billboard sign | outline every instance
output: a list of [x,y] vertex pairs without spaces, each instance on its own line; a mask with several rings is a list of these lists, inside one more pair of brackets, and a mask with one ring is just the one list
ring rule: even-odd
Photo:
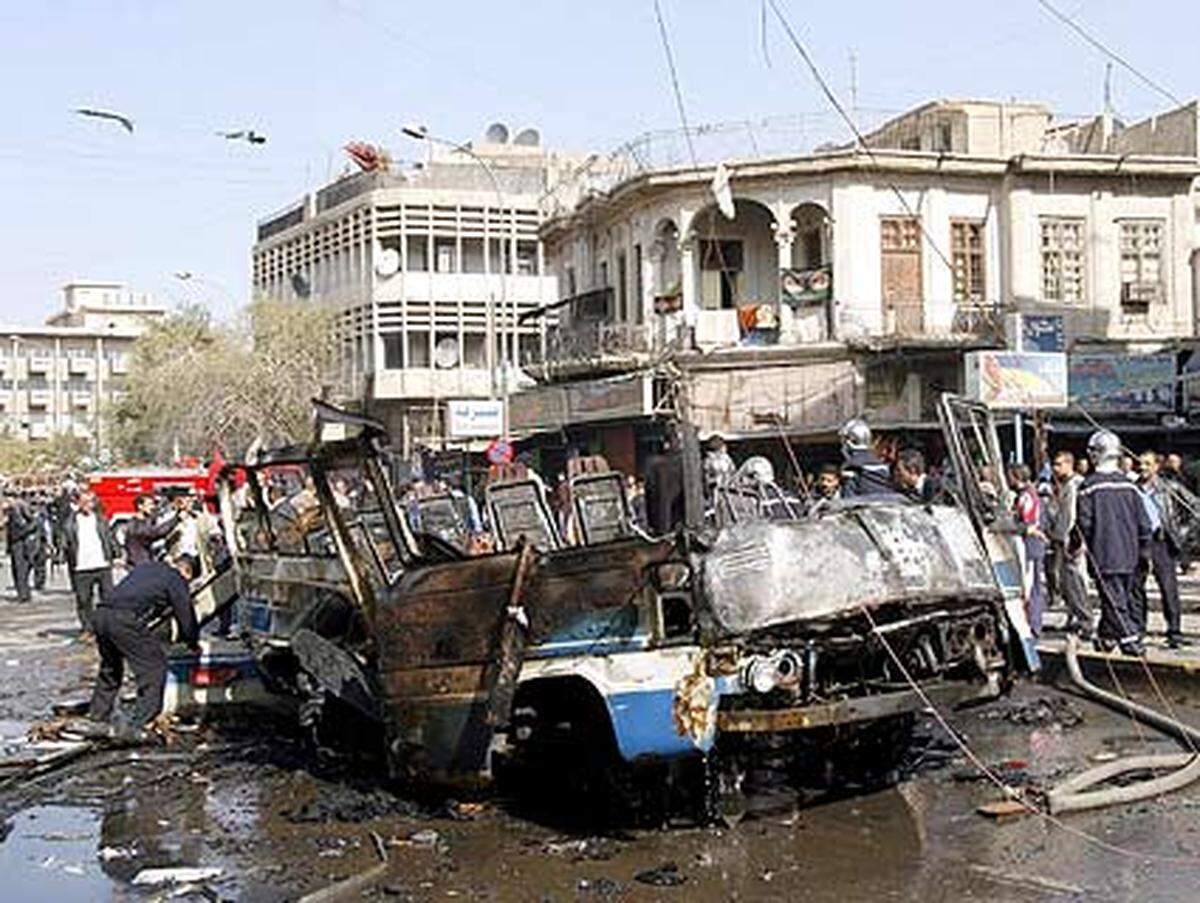
[[1071,401],[1090,411],[1162,414],[1175,412],[1176,356],[1169,353],[1135,355],[1121,354],[1071,354],[1069,362],[1069,388]]
[[993,408],[1006,409],[1049,409],[1066,407],[1068,396],[1067,362],[1065,354],[1044,352],[977,351],[965,354],[965,383],[968,396]]
[[490,400],[452,400],[447,403],[447,435],[452,438],[488,438],[500,435],[503,431],[503,401]]

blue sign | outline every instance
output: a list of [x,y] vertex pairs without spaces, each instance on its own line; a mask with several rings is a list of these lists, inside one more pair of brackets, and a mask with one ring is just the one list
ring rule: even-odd
[[1022,315],[1022,349],[1027,352],[1065,352],[1065,342],[1064,319],[1062,315],[1048,314],[1042,315]]
[[1091,411],[1118,412],[1171,413],[1175,407],[1176,358],[1174,352],[1138,355],[1097,353],[1093,354],[1072,354],[1069,359],[1069,392],[1071,401]]

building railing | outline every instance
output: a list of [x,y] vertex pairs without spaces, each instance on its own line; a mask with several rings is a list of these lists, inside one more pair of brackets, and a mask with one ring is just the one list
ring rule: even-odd
[[552,327],[547,330],[544,355],[541,348],[529,348],[522,356],[521,365],[551,365],[596,363],[626,359],[651,353],[661,346],[656,326],[649,324],[630,324],[577,321]]
[[886,303],[884,307],[883,336],[917,340],[974,340],[986,342],[1003,343],[1005,337],[1002,305],[989,302],[959,303],[950,310],[921,301]]

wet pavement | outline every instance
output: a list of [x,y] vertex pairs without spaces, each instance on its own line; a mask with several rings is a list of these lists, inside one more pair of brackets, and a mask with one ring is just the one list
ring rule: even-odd
[[[976,806],[1002,797],[930,722],[921,724],[907,767],[883,790],[776,807],[727,829],[678,823],[665,830],[568,831],[569,812],[520,813],[509,801],[486,797],[465,802],[405,800],[370,778],[377,764],[314,760],[287,723],[257,717],[197,725],[166,748],[98,751],[27,783],[0,789],[0,899],[12,900],[183,899],[293,900],[378,865],[377,834],[389,859],[385,871],[344,899],[625,900],[986,900],[1192,900],[1200,877],[1200,786],[1146,803],[1065,817],[1061,826],[1030,816],[997,821],[977,815]],[[1115,753],[1176,750],[1176,745],[1124,718],[1049,686],[1024,683],[1006,700],[953,716],[953,723],[984,762],[1014,785],[1045,787]],[[57,698],[79,695],[89,684],[95,653],[66,637],[72,629],[69,599],[62,593],[44,597],[27,611],[1,599],[0,738],[18,735]],[[186,866],[221,870],[215,877],[179,886],[145,886],[132,883],[146,869]],[[1183,719],[1200,724],[1199,695],[1183,677],[1163,680],[1162,693]],[[1122,677],[1124,689],[1142,701],[1162,706],[1151,687]]]

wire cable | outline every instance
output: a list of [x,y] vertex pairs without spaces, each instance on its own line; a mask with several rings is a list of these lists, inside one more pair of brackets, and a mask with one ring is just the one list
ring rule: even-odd
[[1122,67],[1145,85],[1169,100],[1177,106],[1183,106],[1183,101],[1170,91],[1147,76],[1114,51],[1101,42],[1087,31],[1073,18],[1064,13],[1047,0],[1036,0],[1045,11],[1079,35],[1082,39],[1105,56]]
[[696,154],[687,118],[675,61],[667,29],[659,0],[653,0],[653,4],[661,39],[672,84],[675,101],[683,129],[685,139],[693,168],[699,168]]
[[[832,90],[775,0],[766,0],[780,23],[791,43],[805,64],[827,100],[854,135],[857,148],[864,152],[879,173],[884,175],[884,169],[871,149],[867,146],[865,138],[853,120]],[[886,185],[898,199],[908,216],[914,219],[924,239],[953,277],[955,270],[952,262],[925,227],[922,217],[913,208],[899,187],[885,177]]]
[[920,700],[925,708],[973,766],[1009,798],[1016,802],[1030,814],[1038,817],[1046,823],[1106,852],[1140,861],[1200,868],[1200,857],[1170,857],[1140,852],[1122,847],[1068,824],[1032,802],[1016,788],[1006,782],[978,756],[951,725],[903,663],[872,615],[866,602],[860,602],[859,606],[874,635],[905,680]]

